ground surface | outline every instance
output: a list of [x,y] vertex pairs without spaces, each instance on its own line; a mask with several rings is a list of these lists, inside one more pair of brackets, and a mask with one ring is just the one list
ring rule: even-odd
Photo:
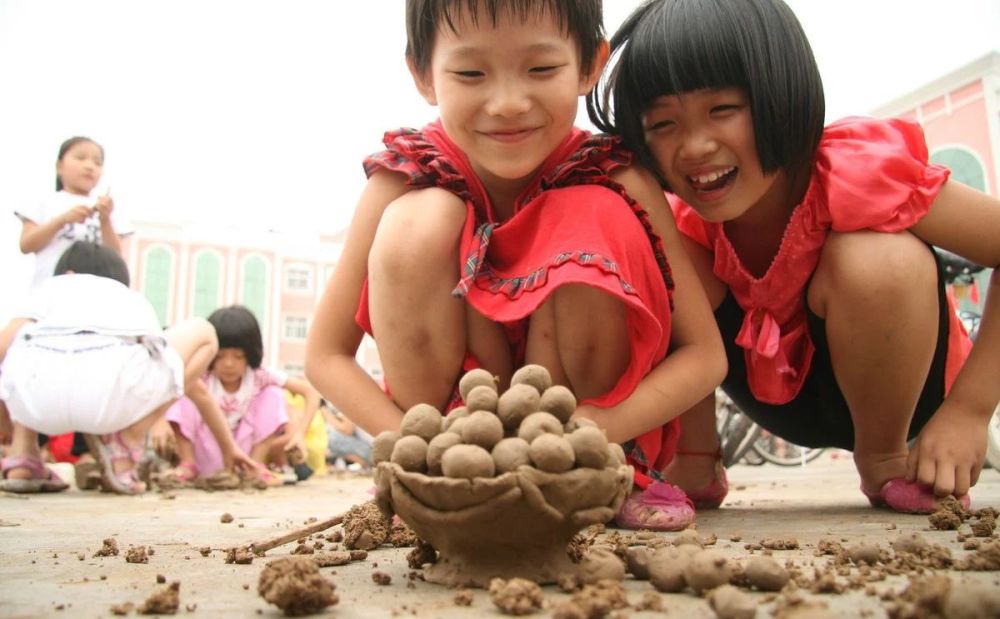
[[[0,617],[110,617],[112,605],[131,602],[137,605],[166,584],[157,584],[158,575],[180,583],[180,614],[196,617],[282,616],[256,593],[258,576],[269,558],[288,555],[296,545],[281,546],[249,565],[224,564],[224,549],[267,539],[303,525],[306,518],[326,519],[370,498],[371,477],[326,477],[295,486],[251,493],[236,491],[210,493],[194,490],[176,491],[172,500],[154,492],[140,497],[121,497],[74,491],[24,498],[0,494]],[[930,542],[947,546],[957,557],[964,554],[954,531],[931,531],[926,517],[901,515],[869,508],[857,488],[858,484],[850,458],[823,458],[802,468],[737,466],[729,471],[733,488],[723,509],[699,514],[698,533],[718,535],[716,548],[733,557],[746,558],[745,544],[768,538],[796,538],[801,549],[773,553],[780,560],[791,559],[803,565],[824,561],[813,556],[820,538],[834,538],[848,545],[859,541],[881,542],[901,532],[920,531]],[[471,607],[455,606],[455,591],[419,581],[408,587],[407,549],[386,548],[369,553],[367,560],[320,571],[336,581],[340,603],[324,613],[332,617],[450,617],[501,616],[484,591],[475,590]],[[841,595],[808,595],[826,600],[833,616],[887,616],[880,599],[856,591]],[[688,594],[660,595],[668,616],[713,617],[705,601]],[[1000,506],[1000,473],[987,469],[973,493],[973,507]],[[123,556],[130,545],[151,547],[155,552],[146,564],[127,563]],[[114,537],[123,553],[112,557],[93,557],[105,538]],[[653,587],[629,578],[625,583],[633,604]],[[981,572],[961,575],[1000,587],[1000,572]],[[904,577],[891,577],[876,587],[901,589],[907,582]],[[543,589],[550,605],[567,598],[555,587]],[[374,584],[373,571],[385,572],[393,579],[387,587]],[[628,610],[627,617],[651,617],[663,614]],[[760,605],[757,617],[770,617],[770,605]],[[235,516],[232,523],[219,522],[225,511]],[[204,545],[213,549],[206,558],[198,551]]]

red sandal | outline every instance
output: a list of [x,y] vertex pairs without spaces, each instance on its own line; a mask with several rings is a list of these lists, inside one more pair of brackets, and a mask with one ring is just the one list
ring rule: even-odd
[[687,496],[690,498],[696,509],[716,509],[720,507],[728,493],[729,487],[727,473],[722,461],[721,448],[715,452],[695,451],[677,451],[676,455],[709,457],[715,459],[715,475],[713,481],[702,488],[687,492]]
[[680,531],[685,529],[695,521],[695,509],[690,499],[680,488],[669,483],[653,481],[645,490],[636,490],[626,499],[615,517],[616,523],[623,528],[637,530],[641,529],[657,531]]
[[[866,496],[873,507],[890,509],[899,513],[922,514],[930,514],[936,512],[942,498],[935,496],[932,488],[915,482],[910,482],[901,477],[887,481],[878,492],[870,492],[862,486],[861,491]],[[964,509],[968,510],[971,502],[969,495],[965,494],[957,499]]]

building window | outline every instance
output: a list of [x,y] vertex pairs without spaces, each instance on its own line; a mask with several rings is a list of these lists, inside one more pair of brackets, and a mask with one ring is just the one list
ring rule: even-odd
[[307,265],[295,264],[287,266],[285,276],[285,291],[292,293],[307,293],[312,291],[313,287],[313,269]]
[[301,316],[285,316],[283,328],[283,338],[287,340],[305,340],[308,333],[308,318]]
[[951,171],[951,178],[977,190],[983,192],[987,192],[985,169],[979,159],[968,149],[959,147],[947,147],[939,150],[929,157],[931,162],[948,167]]
[[267,324],[266,320],[267,300],[267,265],[264,259],[259,256],[250,256],[243,262],[243,290],[241,303],[253,313],[261,325]]
[[200,252],[195,261],[195,270],[192,314],[197,317],[206,318],[219,307],[220,279],[220,257],[213,252]]
[[173,261],[171,253],[163,247],[154,247],[147,252],[145,259],[142,291],[153,307],[160,325],[164,327],[168,326],[168,312],[170,296],[170,287],[172,276]]

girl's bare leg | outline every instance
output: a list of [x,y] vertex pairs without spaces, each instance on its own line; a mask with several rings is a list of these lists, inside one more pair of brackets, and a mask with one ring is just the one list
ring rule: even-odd
[[662,472],[664,478],[687,492],[693,492],[707,487],[716,478],[716,458],[713,456],[719,452],[720,446],[716,423],[716,402],[714,393],[680,416],[681,431],[676,454]]
[[931,250],[910,233],[889,234],[870,232],[830,234],[824,247],[819,264],[808,292],[808,303],[813,312],[825,319],[834,374],[847,402],[855,428],[854,458],[864,489],[877,492],[887,480],[905,476],[907,451],[906,436],[920,394],[926,381],[937,341],[939,313],[936,269]]
[[386,380],[395,401],[403,410],[422,402],[441,407],[447,403],[466,352],[466,303],[450,295],[459,278],[459,242],[466,215],[465,203],[449,192],[438,189],[425,189],[405,194],[387,207],[380,222],[369,254],[368,275],[370,317]]
[[[38,442],[38,433],[16,422],[13,422],[13,430],[10,448],[7,455],[11,457],[16,456],[21,456],[38,458],[42,455]],[[12,479],[32,479],[32,472],[27,468],[23,467],[11,468],[7,473],[7,478]]]

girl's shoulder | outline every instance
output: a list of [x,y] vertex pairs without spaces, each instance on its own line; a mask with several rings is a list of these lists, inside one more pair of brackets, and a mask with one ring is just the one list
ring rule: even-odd
[[258,389],[262,389],[271,386],[276,386],[280,387],[284,386],[288,378],[288,373],[270,367],[262,366],[253,370],[253,375],[255,383]]
[[918,123],[900,118],[882,119],[851,117],[833,123],[825,129],[815,160],[812,179],[805,201],[827,212],[833,228],[844,231],[870,228],[886,231],[896,231],[908,227],[924,215],[949,175],[947,168],[930,162],[923,131]]

